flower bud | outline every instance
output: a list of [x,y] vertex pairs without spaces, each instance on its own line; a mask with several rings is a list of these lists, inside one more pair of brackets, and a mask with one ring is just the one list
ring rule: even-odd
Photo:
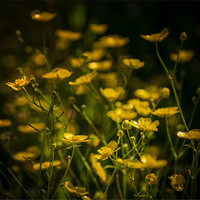
[[161,97],[164,98],[168,98],[170,95],[170,91],[167,87],[163,87],[165,88],[162,88],[161,93]]
[[180,37],[179,37],[181,41],[183,41],[187,40],[187,34],[184,32],[183,31],[180,35]]
[[117,135],[119,137],[123,137],[124,135],[124,134],[122,130],[118,130]]
[[128,120],[124,120],[122,123],[121,127],[123,128],[121,129],[128,130],[126,129],[131,129],[132,127]]

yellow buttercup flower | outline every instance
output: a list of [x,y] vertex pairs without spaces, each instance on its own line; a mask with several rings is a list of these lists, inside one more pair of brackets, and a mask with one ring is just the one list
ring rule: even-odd
[[116,142],[112,140],[110,143],[105,146],[100,148],[98,151],[98,153],[99,153],[101,154],[97,154],[94,156],[98,159],[100,159],[105,160],[115,152],[119,150],[120,148],[121,147],[117,148],[118,145],[117,142]]
[[141,35],[142,38],[150,42],[160,42],[168,36],[169,32],[167,28],[165,28],[159,33],[157,33],[149,35]]
[[69,145],[79,144],[83,142],[90,142],[90,140],[86,139],[89,137],[86,135],[74,135],[74,134],[70,132],[66,132],[65,134],[64,132],[64,135],[62,139],[62,143],[63,142]]
[[25,76],[20,77],[20,78],[15,80],[14,82],[9,82],[5,84],[7,85],[13,89],[17,91],[21,90],[21,88],[29,84],[32,79],[33,81],[34,77],[31,73],[31,75]]
[[145,165],[140,161],[134,161],[130,159],[123,159],[119,158],[116,160],[117,164],[120,164],[124,166],[124,167],[138,169],[145,168]]
[[[179,58],[178,62],[183,63],[188,62],[193,58],[195,54],[194,55],[194,51],[190,50],[180,50],[179,53]],[[170,53],[170,58],[172,61],[177,62],[177,59],[178,55],[174,53],[172,53],[171,55]]]
[[157,109],[154,111],[152,111],[152,114],[157,116],[160,117],[171,117],[173,115],[179,113],[177,112],[181,112],[178,110],[178,107],[167,107],[165,108],[161,108]]
[[140,61],[139,59],[123,59],[123,63],[129,67],[130,67],[136,70],[137,69],[144,67],[145,63]]
[[100,88],[101,95],[102,94],[107,100],[114,101],[124,92],[124,89],[121,87],[119,87],[115,89],[111,88],[104,88],[106,89]]
[[[41,163],[41,169],[44,170],[48,169],[50,166],[51,165],[53,164],[53,168],[54,167],[61,165],[61,161],[59,160],[54,160],[53,163],[49,161],[44,161],[46,162]],[[36,170],[40,170],[40,163],[36,163],[33,165],[33,169]]]
[[36,146],[30,146],[25,150],[27,151],[22,151],[17,153],[13,155],[13,159],[21,162],[27,162],[29,160],[34,160],[39,156],[41,152],[39,148]]
[[98,61],[102,59],[105,55],[106,53],[105,49],[94,49],[93,51],[89,51],[85,52],[82,54],[85,58],[87,62],[94,61]]
[[146,174],[145,181],[148,183],[146,184],[152,185],[157,183],[157,175],[156,177],[154,173],[152,173],[147,175]]
[[41,12],[38,10],[34,10],[36,11],[32,11],[31,14],[32,19],[36,21],[42,22],[46,22],[50,21],[57,16],[56,15],[55,13],[45,12]]
[[58,79],[62,80],[63,79],[71,76],[72,72],[68,71],[67,69],[63,69],[58,67],[59,68],[55,68],[50,72],[49,72],[44,75],[43,74],[43,78],[52,79]]
[[109,27],[105,24],[90,24],[89,28],[90,28],[91,31],[98,34],[102,34],[105,33],[108,28]]
[[184,190],[184,184],[185,180],[183,175],[179,174],[175,174],[169,177],[169,178],[171,182],[171,186],[177,191],[181,191]]
[[94,43],[93,47],[95,48],[93,49],[106,48],[112,48],[121,47],[128,43],[129,42],[129,38],[120,36],[118,35],[109,35],[107,36],[101,37],[98,41]]
[[99,137],[93,134],[90,134],[89,136],[90,142],[91,140],[90,145],[92,145],[93,147],[97,147],[101,141]]
[[102,168],[100,161],[99,163],[95,157],[95,155],[96,154],[92,153],[90,155],[90,160],[92,164],[92,166],[95,172],[99,177],[103,183],[105,183],[107,179],[107,175],[106,172],[103,167]]
[[12,124],[10,120],[8,119],[0,119],[0,127],[5,127],[13,125]]
[[83,59],[77,58],[72,57],[71,59],[70,57],[70,62],[72,67],[77,68],[79,68],[83,65],[84,61]]
[[177,135],[178,137],[191,140],[193,139],[196,140],[200,140],[200,129],[193,129],[188,132],[180,131],[177,133]]
[[108,60],[103,60],[105,61],[97,62],[91,62],[87,64],[87,67],[92,70],[103,71],[105,71],[111,68],[112,64],[112,61]]
[[58,29],[58,31],[57,29],[55,33],[56,35],[56,36],[63,40],[73,41],[78,40],[82,38],[82,33],[70,31],[71,30],[66,30]]
[[85,75],[81,76],[74,81],[75,82],[70,81],[69,84],[70,85],[80,85],[90,83],[97,74],[97,72],[95,71],[92,72]]
[[158,131],[157,126],[159,125],[159,121],[157,120],[153,122],[152,121],[150,118],[141,118],[137,121],[139,122],[133,121],[131,119],[130,123],[133,127],[137,128],[143,131]]
[[88,89],[86,85],[77,85],[75,86],[74,87],[74,93],[77,95],[83,95],[87,93],[88,91]]

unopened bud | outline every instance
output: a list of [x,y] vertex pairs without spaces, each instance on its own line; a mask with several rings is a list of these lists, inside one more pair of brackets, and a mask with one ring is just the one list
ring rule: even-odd
[[132,127],[128,120],[124,120],[122,123],[121,127],[123,128],[121,129],[128,130],[126,129],[131,129]]
[[184,32],[183,31],[180,35],[180,37],[179,37],[181,41],[183,41],[187,40],[187,34]]
[[163,89],[162,87],[161,93],[161,97],[165,98],[169,98],[170,94],[170,92],[169,88],[165,87]]
[[124,134],[122,130],[118,130],[117,135],[119,137],[123,137],[124,135]]

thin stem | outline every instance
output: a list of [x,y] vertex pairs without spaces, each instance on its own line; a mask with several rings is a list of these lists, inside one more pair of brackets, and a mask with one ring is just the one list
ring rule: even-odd
[[116,182],[118,191],[120,198],[120,199],[124,200],[122,199],[125,199],[127,198],[123,198],[123,197],[121,189],[119,179],[119,175],[120,174],[116,173]]
[[104,193],[105,194],[107,194],[107,192],[110,186],[112,180],[114,176],[117,169],[116,166],[111,176],[108,184]]

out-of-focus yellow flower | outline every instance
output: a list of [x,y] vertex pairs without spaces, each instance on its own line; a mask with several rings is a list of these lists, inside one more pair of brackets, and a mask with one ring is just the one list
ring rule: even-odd
[[157,116],[160,117],[171,117],[173,115],[179,113],[177,112],[181,112],[177,109],[179,108],[175,106],[176,107],[169,107],[156,109],[155,111],[152,111],[152,114]]
[[177,135],[178,137],[191,140],[193,139],[196,140],[200,140],[200,129],[193,129],[188,132],[180,131],[177,133]]
[[64,135],[62,139],[62,143],[63,142],[69,145],[79,144],[83,142],[90,142],[90,140],[86,139],[89,137],[86,135],[74,135],[74,134],[70,132],[66,132],[65,134],[64,132]]
[[[59,160],[54,160],[53,163],[49,161],[44,161],[46,162],[41,163],[41,169],[44,170],[48,169],[50,166],[51,165],[53,164],[53,167],[57,167],[57,166],[61,165],[61,161]],[[40,170],[40,163],[36,163],[33,165],[33,169],[36,170]]]
[[55,33],[57,37],[61,38],[63,40],[73,41],[78,40],[82,38],[82,33],[70,31],[71,30],[65,30],[57,29]]
[[145,165],[140,161],[134,161],[130,159],[123,159],[119,158],[116,160],[117,164],[121,164],[126,167],[129,168],[135,168],[136,169],[145,168]]
[[87,89],[86,85],[79,85],[75,86],[74,90],[76,91],[74,91],[76,95],[83,95],[87,93],[88,91],[88,87]]
[[93,51],[89,51],[85,52],[82,54],[85,58],[87,62],[94,61],[98,61],[102,59],[105,55],[106,53],[105,49],[94,49]]
[[170,92],[169,88],[165,87],[161,89],[160,92],[160,96],[163,98],[169,98],[170,94]]
[[72,85],[80,85],[90,83],[97,74],[97,72],[95,71],[92,72],[85,75],[81,76],[78,78],[73,82],[70,81],[69,84]]
[[154,168],[152,169],[157,168],[161,168],[166,166],[167,165],[167,161],[165,160],[157,160],[156,157],[154,157],[149,154],[144,154],[141,156],[140,157],[141,162],[145,165],[145,168]]
[[[44,130],[45,124],[42,122],[36,122],[38,123],[33,123],[29,124],[32,126],[26,125],[20,125],[17,127],[18,131],[22,132],[23,133],[36,133],[38,129],[40,132],[43,128]],[[37,129],[34,129],[35,128]]]
[[141,118],[137,121],[139,122],[133,121],[131,119],[130,123],[133,127],[137,128],[143,131],[158,131],[157,126],[159,125],[159,121],[157,120],[153,122],[152,121],[150,118]]
[[91,146],[96,147],[100,144],[100,140],[101,141],[99,137],[93,134],[90,134],[89,137],[90,142],[91,140],[90,145],[93,145]]
[[137,115],[137,113],[132,110],[125,110],[121,108],[115,108],[117,109],[113,110],[107,112],[107,116],[111,118],[112,120],[117,122],[121,122],[126,119],[129,120],[134,119]]
[[154,173],[152,173],[147,175],[146,174],[145,181],[148,183],[146,184],[152,185],[157,183],[157,175],[156,177]]
[[29,146],[26,150],[26,151],[19,152],[13,155],[13,159],[21,162],[27,162],[29,160],[34,160],[39,156],[41,152],[39,148],[36,146]]
[[13,89],[17,91],[21,90],[21,88],[29,84],[31,80],[35,79],[33,78],[35,77],[31,74],[27,76],[23,76],[18,79],[17,79],[13,82],[9,82],[5,84],[7,85]]
[[123,59],[123,63],[129,67],[130,67],[136,70],[140,68],[144,67],[145,63],[140,61],[139,59]]
[[103,60],[105,61],[97,62],[91,62],[87,64],[89,65],[87,65],[89,69],[94,70],[101,71],[105,71],[109,69],[110,69],[110,68],[112,65],[112,61],[108,60]]
[[128,43],[129,42],[129,38],[120,36],[118,35],[107,35],[109,36],[104,36],[100,38],[97,42],[94,43],[93,47],[94,49],[105,48],[112,48],[121,47]]
[[45,55],[44,55],[40,53],[37,53],[33,55],[32,58],[33,62],[38,65],[42,65],[41,66],[46,64],[46,59]]
[[154,146],[148,146],[146,149],[146,153],[151,155],[155,157],[158,157],[161,153],[161,147],[153,145]]
[[83,65],[84,61],[83,59],[77,58],[73,58],[73,56],[70,60],[71,66],[75,68],[79,68]]
[[179,37],[180,40],[183,41],[187,40],[187,34],[184,32],[182,32]]
[[98,159],[100,159],[105,160],[115,152],[119,150],[120,148],[121,147],[117,148],[118,145],[117,142],[116,142],[112,140],[110,143],[105,146],[100,148],[98,151],[98,153],[99,153],[101,154],[97,154],[94,156]]
[[113,88],[117,87],[118,82],[119,82],[117,74],[113,72],[109,73],[103,73],[99,74],[98,78],[101,80],[105,81],[107,87]]
[[157,33],[149,35],[141,35],[142,38],[150,42],[160,42],[168,36],[169,32],[167,28],[165,28],[159,33]]
[[101,95],[102,94],[107,100],[114,101],[119,98],[120,94],[121,96],[124,91],[125,90],[121,87],[119,87],[115,89],[111,88],[104,88],[106,89],[100,88]]
[[184,190],[184,184],[185,180],[183,175],[179,174],[175,174],[169,177],[169,178],[171,182],[171,186],[177,191],[181,191]]
[[12,124],[10,120],[8,119],[0,119],[0,127],[5,127],[13,125]]
[[105,33],[108,28],[109,27],[105,24],[90,24],[89,28],[90,28],[91,31],[98,34],[102,34]]
[[31,14],[32,19],[36,21],[42,22],[46,22],[50,21],[57,16],[56,15],[55,13],[45,12],[41,12],[38,10],[34,10],[36,11],[32,11]]
[[[188,62],[193,58],[195,54],[194,55],[194,51],[190,50],[180,50],[179,52],[179,58],[178,62],[183,63]],[[170,55],[170,59],[175,62],[177,62],[177,59],[178,55],[175,53],[171,53]]]
[[106,172],[103,167],[102,168],[100,161],[99,163],[95,157],[95,155],[96,154],[92,153],[90,155],[90,160],[92,164],[92,166],[95,172],[99,177],[103,183],[105,183],[107,179],[107,175]]
[[63,79],[71,76],[72,72],[68,71],[67,69],[63,69],[58,67],[59,68],[55,68],[50,72],[49,72],[44,75],[43,74],[43,78],[52,79],[58,79],[62,80]]
[[86,188],[80,187],[74,187],[72,183],[68,181],[64,183],[64,185],[69,192],[77,196],[82,198],[83,200],[86,199],[84,200],[89,200],[91,199],[87,196],[84,195],[88,194],[88,191],[87,193]]

